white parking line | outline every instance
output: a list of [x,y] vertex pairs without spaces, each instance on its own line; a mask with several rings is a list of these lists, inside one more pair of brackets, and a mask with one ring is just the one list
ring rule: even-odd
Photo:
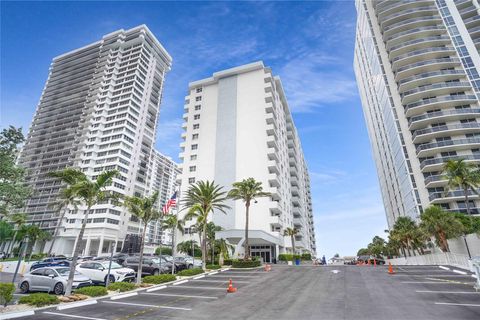
[[184,280],[182,281],[178,281],[180,282],[173,283],[173,286],[180,285],[181,284],[186,283],[190,280]]
[[220,287],[212,287],[194,286],[189,286],[179,285],[181,286],[171,287],[168,288],[179,288],[192,289],[196,289],[213,290],[219,290],[226,291],[226,288]]
[[409,277],[409,276],[414,277],[470,277],[467,275],[456,274],[444,275],[426,274],[422,275],[406,274],[405,274],[397,274],[396,277],[400,276]]
[[155,305],[145,304],[141,304],[124,302],[110,301],[102,301],[102,303],[117,304],[127,305],[143,307],[149,307],[165,309],[182,310],[186,311],[190,311],[193,309],[189,308],[176,307],[166,306]]
[[240,272],[231,271],[223,273],[226,274],[258,274],[258,275],[262,273],[258,272]]
[[201,276],[194,277],[193,280],[195,280],[200,279],[205,277],[205,275],[201,275]]
[[180,297],[190,298],[207,299],[218,299],[218,297],[211,296],[207,296],[189,295],[174,294],[160,293],[142,293],[142,295],[148,295],[161,296]]
[[480,292],[476,292],[470,291],[466,292],[462,291],[438,291],[420,290],[416,290],[417,293],[433,293],[450,294],[480,294]]
[[220,273],[218,271],[214,271],[214,272],[209,273],[209,275],[214,275]]
[[[209,279],[197,280],[193,279],[190,281],[195,282],[216,283],[227,283],[230,281],[226,279],[224,280],[207,280]],[[250,281],[238,280],[233,281],[236,283],[250,283]]]
[[448,305],[459,306],[476,307],[480,307],[480,304],[469,304],[453,303],[437,302],[434,303],[437,305]]
[[67,317],[83,319],[94,320],[105,320],[107,319],[99,318],[90,317],[74,315],[66,314],[51,312],[43,312],[43,314],[56,315],[56,316]]
[[457,270],[453,270],[453,272],[463,275],[467,275],[467,273],[463,271]]
[[113,300],[116,300],[129,297],[138,295],[138,293],[136,292],[131,292],[133,293],[122,294],[122,295],[113,296],[109,299]]
[[60,305],[57,307],[57,310],[62,310],[74,308],[89,305],[98,303],[97,302],[97,300],[84,300],[86,301],[81,301],[79,302]]
[[215,276],[210,276],[210,278],[260,278],[257,276],[238,276],[234,275],[230,276],[224,275],[217,275]]
[[145,292],[151,292],[161,290],[166,288],[168,287],[164,285],[164,286],[157,287],[145,290],[147,291]]
[[437,266],[441,269],[446,270],[450,270],[450,268],[442,266]]
[[400,283],[409,284],[452,284],[451,282],[439,281],[404,281]]

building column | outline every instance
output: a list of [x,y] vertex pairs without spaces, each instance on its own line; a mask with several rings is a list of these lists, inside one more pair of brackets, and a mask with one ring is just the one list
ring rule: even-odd
[[97,255],[101,255],[102,253],[103,244],[104,240],[104,236],[103,234],[100,238],[99,245],[97,253]]
[[91,240],[90,236],[88,236],[86,241],[86,245],[84,250],[83,255],[88,256],[89,254]]

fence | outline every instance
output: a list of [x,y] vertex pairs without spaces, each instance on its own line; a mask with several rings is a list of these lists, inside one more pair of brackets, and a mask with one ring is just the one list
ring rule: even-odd
[[450,252],[444,253],[440,253],[431,254],[412,256],[392,259],[388,259],[386,263],[390,262],[394,265],[449,265],[470,270],[471,268],[471,264],[469,259],[467,255],[450,253]]

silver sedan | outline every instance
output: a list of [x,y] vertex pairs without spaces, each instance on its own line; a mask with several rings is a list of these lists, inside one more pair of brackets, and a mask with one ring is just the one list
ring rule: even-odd
[[[30,291],[40,291],[53,292],[58,295],[63,294],[66,287],[70,269],[67,267],[45,267],[34,270],[25,275],[22,281],[20,282],[19,287],[22,293],[26,293]],[[85,286],[91,285],[92,281],[87,277],[76,271],[74,277],[72,289],[79,288]]]

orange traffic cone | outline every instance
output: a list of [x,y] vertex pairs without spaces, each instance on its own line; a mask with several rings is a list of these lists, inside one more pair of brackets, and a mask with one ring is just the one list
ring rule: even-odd
[[377,266],[376,259],[374,259],[374,267],[376,267]]
[[227,293],[233,293],[237,291],[237,288],[234,288],[232,284],[232,280],[230,278],[229,285],[227,291]]
[[392,265],[392,264],[389,262],[388,274],[392,275],[396,273],[394,271]]

